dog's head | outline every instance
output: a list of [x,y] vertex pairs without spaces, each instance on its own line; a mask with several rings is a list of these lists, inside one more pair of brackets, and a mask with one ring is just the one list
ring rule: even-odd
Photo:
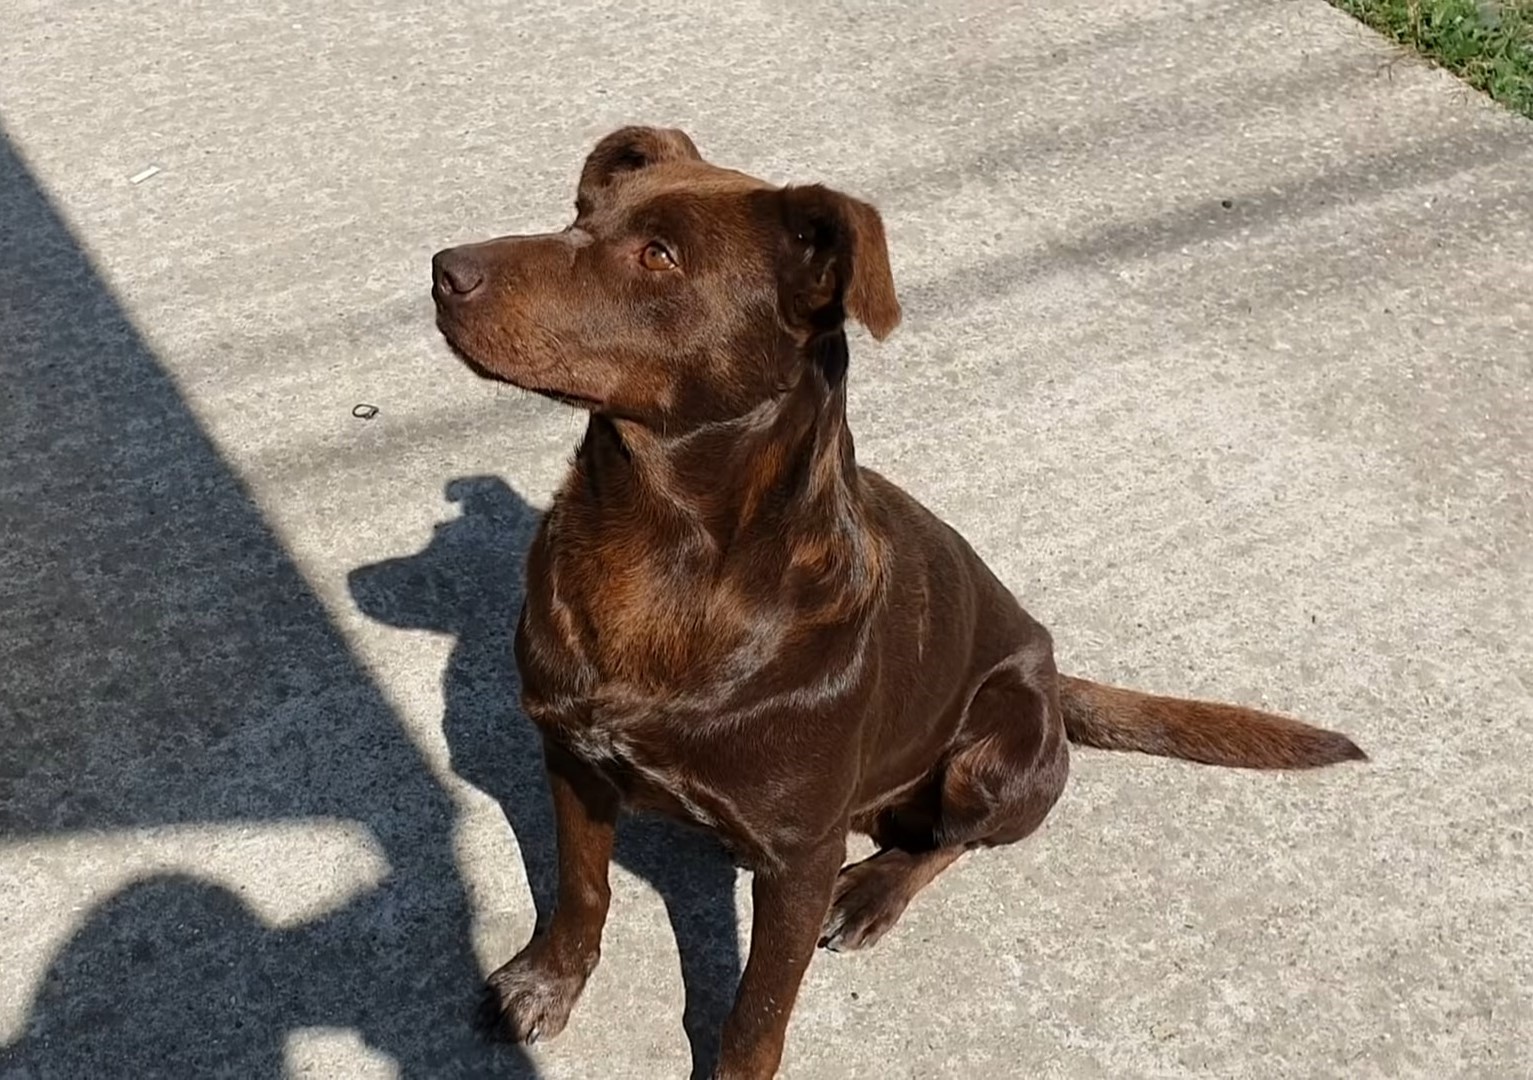
[[578,184],[574,222],[558,233],[506,237],[444,250],[433,258],[433,289],[439,328],[452,347],[479,373],[603,414],[671,431],[742,415],[799,379],[818,342],[842,330],[846,317],[858,320],[879,340],[892,332],[900,318],[881,219],[871,205],[818,185],[778,187],[704,161],[689,137],[679,130],[630,127],[605,136],[587,158]]

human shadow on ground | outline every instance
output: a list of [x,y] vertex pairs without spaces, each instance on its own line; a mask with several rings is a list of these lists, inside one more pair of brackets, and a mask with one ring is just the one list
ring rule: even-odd
[[[445,494],[462,512],[438,525],[429,544],[420,552],[359,568],[350,574],[351,593],[364,614],[390,626],[450,634],[456,639],[444,676],[444,728],[454,772],[498,801],[517,839],[540,924],[551,914],[556,887],[555,831],[538,732],[519,707],[520,684],[514,660],[514,635],[523,599],[523,571],[527,551],[540,519],[537,513],[501,478],[483,475],[449,481]],[[741,973],[735,899],[736,867],[720,846],[702,833],[652,817],[625,817],[620,825],[615,861],[652,886],[663,900],[677,941],[686,1001],[683,1024],[692,1049],[694,1076],[708,1076],[717,1054],[719,1034]],[[495,902],[512,905],[518,898],[506,895]]]
[[[23,961],[0,973],[0,994],[26,1011],[0,1052],[0,1077],[280,1077],[301,1066],[304,1029],[341,1030],[409,1077],[535,1076],[522,1050],[481,1041],[471,1026],[483,972],[469,944],[473,910],[452,853],[457,810],[278,539],[0,128],[0,575],[0,848],[22,879],[4,890],[20,908],[4,912],[8,954]],[[248,849],[285,862],[281,868],[226,854]]]

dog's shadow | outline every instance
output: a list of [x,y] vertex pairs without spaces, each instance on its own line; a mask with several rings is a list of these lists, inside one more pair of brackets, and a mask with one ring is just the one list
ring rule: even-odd
[[[455,773],[497,800],[517,837],[540,926],[551,915],[557,884],[555,831],[538,733],[523,713],[512,644],[523,599],[524,562],[541,515],[498,477],[469,477],[447,483],[447,499],[460,505],[461,514],[438,525],[430,543],[421,552],[358,568],[349,575],[350,592],[363,613],[390,626],[447,633],[457,639],[444,675],[444,729]],[[691,1045],[694,1076],[709,1075],[718,1051],[719,1033],[739,979],[741,967],[735,901],[736,867],[720,846],[701,833],[652,818],[627,818],[620,825],[615,860],[655,888],[665,904],[676,939],[685,991],[684,1029]]]

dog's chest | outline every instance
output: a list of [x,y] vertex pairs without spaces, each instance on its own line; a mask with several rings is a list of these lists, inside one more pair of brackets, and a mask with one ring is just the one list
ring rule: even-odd
[[748,777],[726,782],[720,776],[739,776],[734,770],[711,769],[708,740],[677,729],[675,718],[636,708],[629,701],[619,708],[600,695],[563,697],[560,709],[541,707],[535,691],[526,695],[527,708],[547,738],[603,776],[621,793],[625,805],[635,810],[655,813],[710,830],[746,865],[762,865],[772,860],[773,839],[751,824],[746,808],[754,803]]
[[595,725],[570,732],[570,750],[621,788],[630,805],[686,817],[706,826],[716,824],[714,817],[705,810],[693,793],[695,787],[678,763],[656,755],[651,749],[637,747],[620,733]]
[[[646,805],[657,802],[673,802],[684,809],[694,802],[689,792],[697,786],[667,739],[658,736],[645,725],[604,707],[600,699],[588,699],[551,734],[569,752],[605,776],[622,790],[630,802]],[[688,814],[705,824],[709,823],[708,816],[697,806]]]
[[632,802],[635,797],[653,799],[669,796],[679,801],[687,785],[675,762],[668,760],[668,755],[656,753],[655,748],[641,744],[621,724],[602,717],[593,704],[586,703],[578,720],[559,725],[551,734],[567,751],[614,783]]
[[769,843],[755,824],[755,807],[761,800],[753,774],[733,761],[739,750],[718,718],[729,706],[730,672],[751,665],[734,662],[755,643],[738,644],[739,634],[669,609],[651,615],[648,634],[637,633],[637,620],[613,619],[631,610],[627,603],[613,607],[588,603],[572,589],[556,589],[557,575],[551,573],[540,582],[533,578],[517,635],[517,656],[526,711],[549,740],[611,781],[631,808],[659,813],[713,830],[745,863],[760,862]]

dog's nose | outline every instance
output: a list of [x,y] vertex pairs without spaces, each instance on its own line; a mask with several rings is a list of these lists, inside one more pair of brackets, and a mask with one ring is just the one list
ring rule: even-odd
[[471,256],[460,249],[450,249],[437,253],[433,258],[433,280],[439,295],[445,299],[460,301],[468,298],[482,287],[484,280],[484,271]]

